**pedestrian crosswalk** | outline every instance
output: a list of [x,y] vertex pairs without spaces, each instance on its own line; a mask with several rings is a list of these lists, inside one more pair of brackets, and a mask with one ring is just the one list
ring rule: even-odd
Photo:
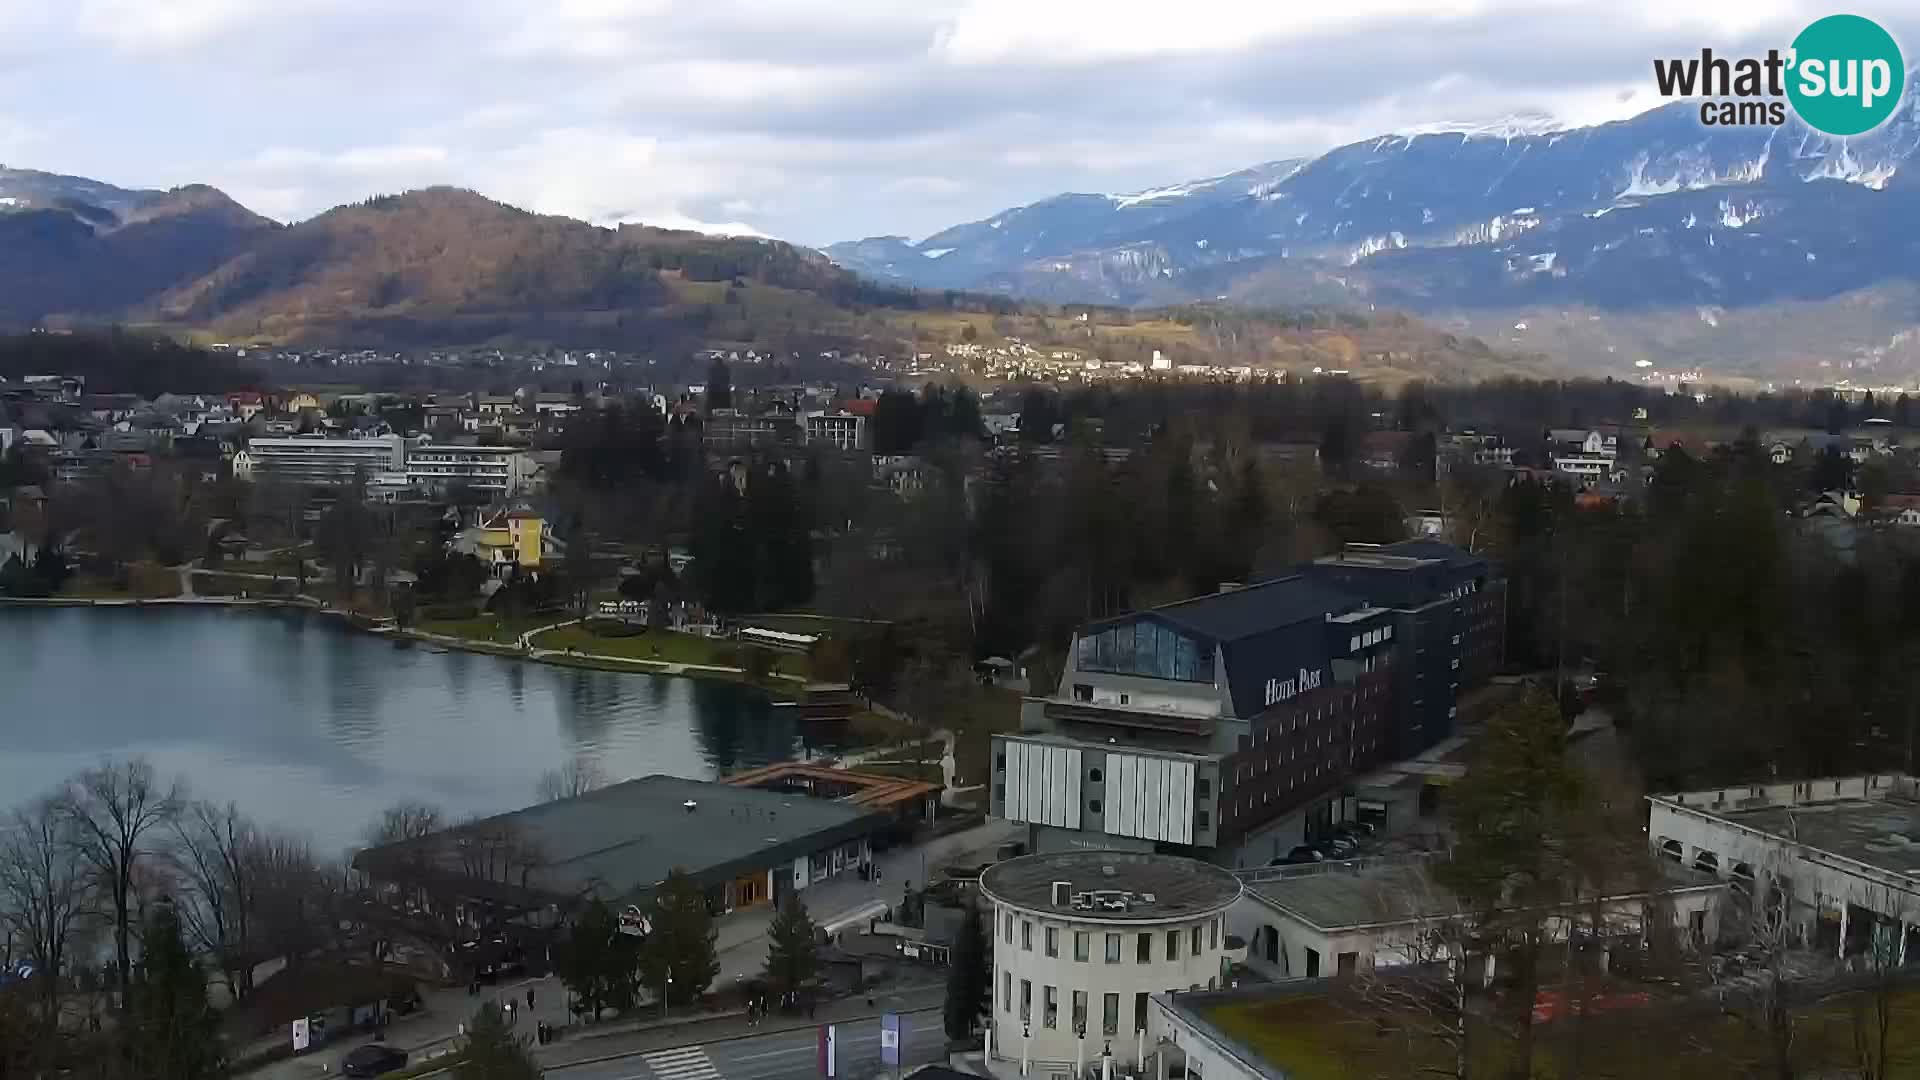
[[642,1059],[659,1080],[721,1080],[721,1076],[704,1049],[700,1047],[686,1047],[643,1054]]

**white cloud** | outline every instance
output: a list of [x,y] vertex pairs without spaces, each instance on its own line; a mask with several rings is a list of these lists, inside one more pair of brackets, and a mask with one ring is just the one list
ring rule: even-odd
[[133,53],[156,53],[179,49],[254,20],[272,17],[298,17],[303,0],[280,0],[272,4],[256,0],[81,0],[74,14],[77,27],[86,34],[105,40],[116,48]]
[[0,0],[0,160],[138,185],[210,181],[264,214],[291,220],[374,194],[445,182],[533,209],[603,222],[635,221],[761,232],[817,244],[862,234],[923,234],[1061,191],[1142,190],[1435,122],[1479,122],[1534,109],[1578,125],[1623,117],[1653,105],[1649,59],[1710,45],[1728,50],[1787,38],[1822,10],[1807,0],[1347,0],[1333,5],[1216,0],[956,0],[427,0]]

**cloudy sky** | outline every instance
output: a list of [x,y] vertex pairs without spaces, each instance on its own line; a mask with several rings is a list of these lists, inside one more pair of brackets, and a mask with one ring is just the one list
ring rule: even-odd
[[[1418,125],[1542,111],[1578,124],[1618,118],[1653,106],[1650,59],[1712,47],[1733,54],[1785,45],[1803,24],[1836,9],[1793,0],[880,0],[0,0],[0,162],[145,187],[211,182],[263,214],[290,221],[375,193],[452,182],[531,209],[596,220],[747,229],[811,244],[878,234],[920,235],[1064,190],[1121,192],[1222,172]],[[1849,10],[1885,19],[1913,0],[1852,5]]]

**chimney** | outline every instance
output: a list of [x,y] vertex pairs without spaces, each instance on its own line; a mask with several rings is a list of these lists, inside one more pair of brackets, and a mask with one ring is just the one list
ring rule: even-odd
[[1069,906],[1071,899],[1071,882],[1063,881],[1052,881],[1051,886],[1051,901],[1053,906],[1060,907]]

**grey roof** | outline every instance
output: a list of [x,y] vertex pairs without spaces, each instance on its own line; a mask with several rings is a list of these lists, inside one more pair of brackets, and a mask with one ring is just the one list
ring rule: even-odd
[[[1017,907],[1057,913],[1063,917],[1096,921],[1155,922],[1196,917],[1231,905],[1242,893],[1241,883],[1232,873],[1210,864],[1178,856],[1116,851],[1076,851],[1022,856],[995,864],[982,875],[981,888],[984,894]],[[1125,890],[1135,895],[1127,910],[1076,910],[1069,904],[1056,907],[1052,902],[1052,883],[1067,882],[1071,893]]]
[[[390,860],[401,860],[414,845],[505,826],[537,853],[538,866],[529,874],[528,891],[558,898],[592,893],[610,900],[639,899],[677,868],[707,885],[738,872],[766,868],[879,829],[890,819],[844,802],[663,775],[654,775],[620,783],[582,795],[488,818],[421,841],[404,842],[362,852],[355,862],[374,870]],[[460,862],[441,842],[435,866],[460,878]]]
[[1150,609],[1147,613],[1175,626],[1217,642],[1233,641],[1306,620],[1323,620],[1329,612],[1336,614],[1361,606],[1361,601],[1349,593],[1296,574]]
[[1383,550],[1394,555],[1442,561],[1452,568],[1458,568],[1487,564],[1487,559],[1454,545],[1432,539],[1421,538],[1407,540],[1387,545]]
[[1868,800],[1854,799],[1729,811],[1715,811],[1715,816],[1783,838],[1794,837],[1800,844],[1911,878],[1920,876],[1920,801],[1891,795]]
[[[1246,887],[1255,898],[1325,931],[1444,918],[1468,913],[1468,908],[1432,877],[1430,861],[1409,861],[1355,869],[1333,866],[1302,866],[1297,873],[1278,879],[1252,882]],[[1652,862],[1652,870],[1659,872],[1662,891],[1717,886],[1717,880],[1709,876],[1661,860]],[[1623,886],[1617,896],[1643,894],[1644,888]]]

